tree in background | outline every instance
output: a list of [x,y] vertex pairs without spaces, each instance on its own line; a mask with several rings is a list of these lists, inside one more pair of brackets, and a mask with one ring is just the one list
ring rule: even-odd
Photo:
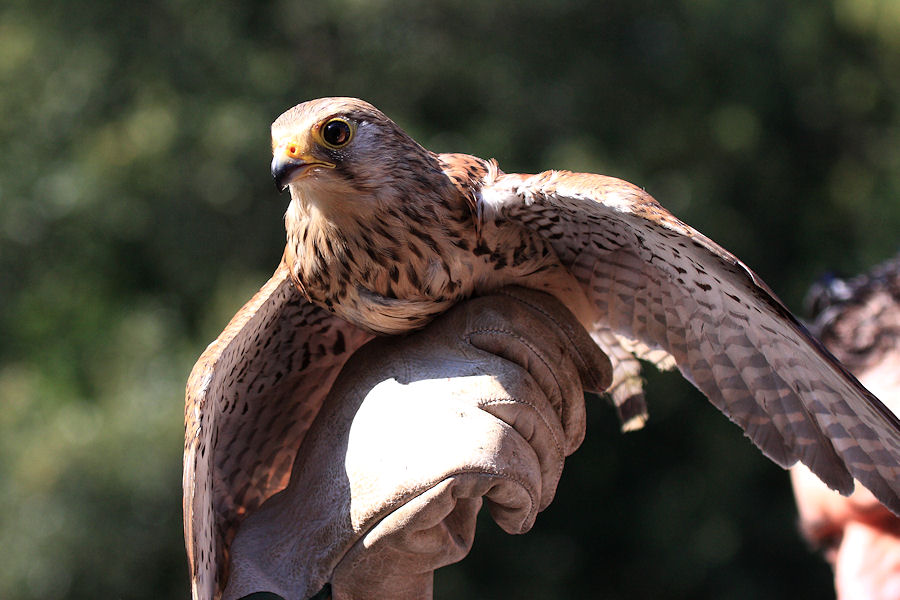
[[[340,0],[331,3],[234,1],[223,5],[185,1],[123,4],[10,0],[0,8],[0,387],[0,598],[184,598],[188,585],[181,534],[180,487],[183,386],[192,362],[238,307],[268,277],[281,255],[286,198],[275,193],[268,174],[268,123],[290,104],[322,95],[354,95],[372,101],[430,149],[497,157],[510,172],[565,168],[620,176],[643,186],[671,210],[745,259],[796,310],[805,287],[826,270],[855,273],[896,252],[900,215],[900,11],[891,0],[634,1],[492,2]],[[678,377],[661,375],[650,379],[651,421],[642,433],[621,436],[611,410],[599,398],[590,403],[587,441],[568,463],[556,500],[529,535],[510,539],[486,521],[466,562],[437,572],[436,597],[777,598],[824,596],[830,587],[829,571],[799,542],[787,478]],[[675,424],[690,423],[690,438],[677,437]]]

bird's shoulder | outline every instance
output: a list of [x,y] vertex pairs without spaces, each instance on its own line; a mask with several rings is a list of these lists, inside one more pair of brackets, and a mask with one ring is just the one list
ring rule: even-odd
[[482,187],[492,174],[498,172],[497,162],[491,159],[486,159],[463,153],[443,153],[434,155],[444,173],[453,183],[458,188],[468,190],[478,189]]

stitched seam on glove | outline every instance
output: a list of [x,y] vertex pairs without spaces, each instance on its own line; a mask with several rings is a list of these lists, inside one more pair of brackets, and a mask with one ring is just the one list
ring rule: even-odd
[[495,293],[512,298],[524,304],[528,307],[538,312],[558,326],[558,328],[563,334],[576,351],[567,353],[578,361],[581,373],[587,375],[590,379],[590,387],[596,390],[600,390],[604,387],[602,381],[598,380],[593,369],[578,350],[578,346],[573,338],[570,334],[570,326],[560,320],[552,313],[544,308],[541,304],[533,302],[529,299],[518,296],[505,289],[500,289]]
[[[477,346],[472,343],[471,337],[476,334],[493,335],[505,335],[519,341],[521,343],[532,352],[545,367],[555,382],[559,400],[559,412],[558,416],[562,423],[567,423],[568,406],[566,399],[563,395],[564,388],[556,374],[556,370],[550,364],[545,355],[541,352],[525,338],[514,333],[508,330],[496,328],[485,328],[471,331],[466,335],[465,341],[477,349]],[[515,361],[508,359],[504,359],[514,363]],[[548,400],[552,403],[552,399],[548,396]]]
[[[543,353],[541,352],[525,338],[509,330],[496,328],[486,328],[470,331],[466,336],[465,341],[477,349],[479,347],[472,342],[472,336],[477,334],[498,335],[505,335],[519,341],[535,355],[544,365],[553,378],[556,383],[557,390],[559,390],[561,397],[563,388],[564,389],[557,376],[555,370],[550,364]],[[504,359],[510,362],[516,362],[509,359]]]
[[[475,468],[448,472],[436,479],[424,484],[413,492],[392,499],[392,505],[383,509],[376,515],[371,517],[371,525],[364,529],[353,529],[359,535],[354,545],[368,534],[388,516],[401,507],[407,504],[413,499],[429,491],[442,482],[456,476],[467,475],[485,476],[491,479],[503,479],[514,482],[528,493],[529,503],[528,517],[523,521],[526,523],[533,522],[536,514],[536,504],[534,496],[526,482],[519,478],[515,478],[507,474],[498,473],[483,469]],[[520,529],[517,533],[523,533],[529,529]]]
[[[491,399],[486,399],[479,403],[479,406],[502,405],[506,404],[513,405],[517,404],[530,407],[540,420],[546,427],[552,437],[555,449],[560,456],[565,456],[565,451],[560,443],[559,439],[551,425],[544,417],[536,406],[532,403],[522,400],[517,397],[499,397]],[[563,464],[560,460],[556,470],[558,475],[561,475],[563,468]],[[530,444],[532,440],[525,439]]]

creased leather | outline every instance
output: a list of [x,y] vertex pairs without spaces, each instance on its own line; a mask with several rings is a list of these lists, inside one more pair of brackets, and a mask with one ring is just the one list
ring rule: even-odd
[[473,544],[477,512],[485,501],[494,520],[507,533],[526,533],[553,498],[566,456],[579,447],[585,432],[583,389],[603,390],[611,381],[611,365],[572,315],[550,295],[520,288],[506,288],[499,293],[460,304],[420,331],[408,336],[375,340],[358,351],[345,366],[296,457],[289,485],[244,521],[232,545],[231,573],[224,599],[235,600],[255,592],[269,591],[290,600],[306,600],[330,582],[334,599],[430,599],[434,569],[463,559]]

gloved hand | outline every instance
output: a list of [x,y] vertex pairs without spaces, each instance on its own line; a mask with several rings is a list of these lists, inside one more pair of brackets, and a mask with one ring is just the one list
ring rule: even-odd
[[574,317],[550,295],[520,288],[506,288],[496,294],[460,304],[422,330],[408,336],[377,339],[359,350],[345,366],[297,455],[289,485],[243,522],[231,547],[231,572],[224,599],[235,600],[255,592],[273,592],[288,600],[308,600],[330,582],[334,599],[431,599],[434,569],[461,560],[472,547],[477,513],[484,498],[495,521],[508,533],[526,533],[553,498],[566,456],[579,447],[585,432],[583,389],[604,390],[611,381],[611,365]]

